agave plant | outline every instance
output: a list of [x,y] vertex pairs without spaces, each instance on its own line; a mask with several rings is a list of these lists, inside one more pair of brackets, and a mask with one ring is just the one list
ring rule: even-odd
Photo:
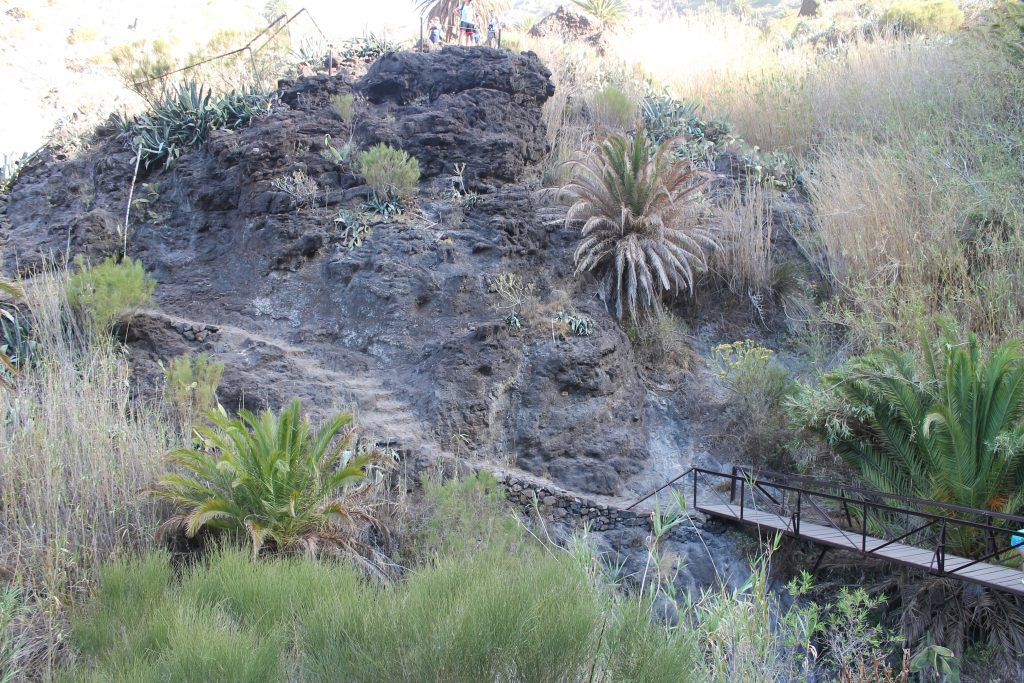
[[234,129],[248,125],[254,119],[268,112],[272,104],[272,99],[255,92],[231,92],[215,97],[212,91],[193,80],[180,85],[176,91],[155,104],[152,111],[141,115],[131,123],[118,122],[114,125],[122,131],[121,136],[135,149],[141,148],[141,160],[146,168],[157,162],[163,162],[164,169],[168,169],[185,150],[205,142],[210,131],[221,128]]
[[372,488],[366,474],[377,453],[360,453],[349,413],[336,414],[315,431],[301,414],[299,399],[294,399],[278,416],[267,410],[257,416],[243,409],[235,419],[215,410],[207,413],[211,425],[196,428],[203,445],[200,450],[178,449],[171,454],[171,461],[182,468],[184,472],[164,474],[153,492],[181,509],[164,524],[162,531],[182,529],[190,538],[206,527],[247,537],[255,555],[270,541],[278,551],[302,550],[311,555],[326,544],[363,558],[369,549],[357,540],[355,530],[366,523],[377,525],[358,499]]
[[565,220],[567,225],[582,225],[582,238],[574,254],[577,274],[591,270],[600,278],[604,297],[619,318],[638,319],[646,311],[659,309],[661,294],[684,288],[692,292],[695,274],[708,268],[705,250],[716,246],[712,233],[699,225],[695,210],[697,197],[705,184],[705,174],[672,154],[677,141],[669,139],[655,149],[644,133],[640,131],[633,139],[614,134],[584,160],[569,162],[573,178],[558,193],[562,201],[570,205]]

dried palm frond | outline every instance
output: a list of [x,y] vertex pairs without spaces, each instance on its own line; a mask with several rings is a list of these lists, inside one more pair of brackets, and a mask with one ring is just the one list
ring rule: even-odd
[[686,288],[692,294],[695,274],[707,269],[707,251],[717,245],[711,231],[701,226],[696,201],[706,183],[706,174],[694,168],[689,161],[675,158],[672,152],[678,141],[669,139],[655,149],[642,131],[633,138],[615,135],[609,137],[585,159],[569,162],[572,174],[570,182],[557,193],[561,201],[569,205],[565,220],[567,226],[582,225],[582,237],[574,255],[577,273],[594,272],[600,279],[604,298],[619,318],[638,319],[645,312],[659,309],[662,294]]

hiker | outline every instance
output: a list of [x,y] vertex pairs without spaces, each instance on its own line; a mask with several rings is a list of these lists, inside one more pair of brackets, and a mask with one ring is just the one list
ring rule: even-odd
[[[1021,556],[1024,560],[1024,529],[1018,529],[1016,533],[1011,536],[1011,547],[1015,549]],[[1024,572],[1024,562],[1022,562],[1021,567],[1022,572]],[[1022,578],[1022,583],[1024,583],[1024,578]]]
[[469,46],[474,40],[474,36],[477,32],[475,7],[473,5],[473,0],[466,0],[459,10],[459,22],[460,44]]
[[496,14],[492,12],[487,28],[487,35],[486,44],[490,47],[497,47],[498,43],[498,33],[500,26],[499,20]]
[[439,47],[442,41],[440,20],[436,17],[435,17],[430,20],[429,29],[429,41],[432,47]]

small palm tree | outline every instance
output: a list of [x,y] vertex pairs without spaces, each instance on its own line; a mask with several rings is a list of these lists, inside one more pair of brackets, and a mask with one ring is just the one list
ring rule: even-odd
[[[20,298],[23,294],[22,290],[14,284],[6,281],[0,280],[0,293],[6,294],[15,299]],[[12,375],[16,374],[17,370],[7,353],[0,351],[0,364]],[[0,310],[0,314],[15,324],[16,321],[11,314],[4,310]],[[0,386],[10,387],[10,383],[7,378],[0,375]]]
[[571,0],[574,4],[597,19],[604,28],[612,28],[620,24],[626,19],[628,7],[626,0]]
[[[822,378],[824,402],[797,399],[790,404],[811,428],[819,431],[869,486],[882,492],[1013,514],[1024,514],[1024,356],[1017,341],[1002,344],[985,359],[973,334],[962,344],[948,328],[936,354],[926,342],[922,371],[916,370],[913,355],[889,349],[875,351]],[[903,633],[914,647],[939,640],[957,652],[971,642],[996,644],[997,658],[1009,662],[1024,648],[1024,618],[1020,601],[1001,591],[980,591],[946,578],[893,573],[873,588],[877,593],[895,597],[889,606],[899,615]],[[980,531],[960,528],[945,538],[949,552],[978,559],[986,554],[985,538]]]
[[189,538],[205,527],[247,536],[255,554],[259,553],[269,539],[279,551],[303,550],[312,555],[323,542],[362,557],[367,549],[355,539],[354,530],[361,523],[377,523],[355,500],[369,489],[367,471],[376,453],[359,455],[352,426],[353,416],[345,412],[334,416],[315,431],[300,413],[300,401],[295,398],[278,416],[266,410],[257,416],[243,409],[235,420],[218,411],[207,412],[211,424],[196,429],[204,445],[203,450],[179,449],[171,453],[171,461],[185,472],[164,474],[155,489],[154,494],[177,505],[181,511],[166,522],[162,530],[183,529]]
[[705,174],[695,169],[689,161],[675,158],[673,153],[677,140],[668,140],[655,149],[645,134],[641,132],[631,139],[618,134],[611,136],[585,160],[569,162],[573,178],[558,193],[562,201],[569,204],[565,225],[582,225],[582,237],[574,255],[577,274],[590,270],[600,278],[603,294],[618,318],[638,319],[644,312],[659,309],[661,294],[685,288],[692,293],[695,274],[708,268],[705,250],[716,246],[712,233],[698,225],[695,200],[705,184]]
[[[846,368],[823,377],[830,407],[809,421],[870,486],[882,492],[1012,514],[1024,514],[1024,359],[1018,342],[1003,343],[984,360],[974,334],[961,344],[949,329],[937,355],[925,343],[924,372],[918,375],[912,354],[884,348],[851,361]],[[970,556],[984,552],[984,540],[979,534],[965,531],[950,539],[951,551]]]

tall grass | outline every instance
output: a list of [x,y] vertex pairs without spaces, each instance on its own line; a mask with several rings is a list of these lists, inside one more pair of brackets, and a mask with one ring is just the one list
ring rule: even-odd
[[772,291],[775,255],[772,240],[773,230],[770,191],[755,182],[748,181],[736,186],[731,193],[720,205],[717,212],[719,248],[714,252],[713,269],[721,274],[732,292],[741,296],[754,296]]
[[150,546],[159,520],[158,509],[141,491],[152,483],[162,468],[161,457],[178,439],[158,410],[150,410],[131,401],[128,362],[109,338],[79,333],[67,312],[63,275],[45,274],[25,286],[39,347],[36,366],[24,368],[12,389],[0,395],[0,566],[38,600],[33,610],[37,632],[36,667],[52,668],[62,636],[60,609],[94,586],[98,566],[112,555]]

